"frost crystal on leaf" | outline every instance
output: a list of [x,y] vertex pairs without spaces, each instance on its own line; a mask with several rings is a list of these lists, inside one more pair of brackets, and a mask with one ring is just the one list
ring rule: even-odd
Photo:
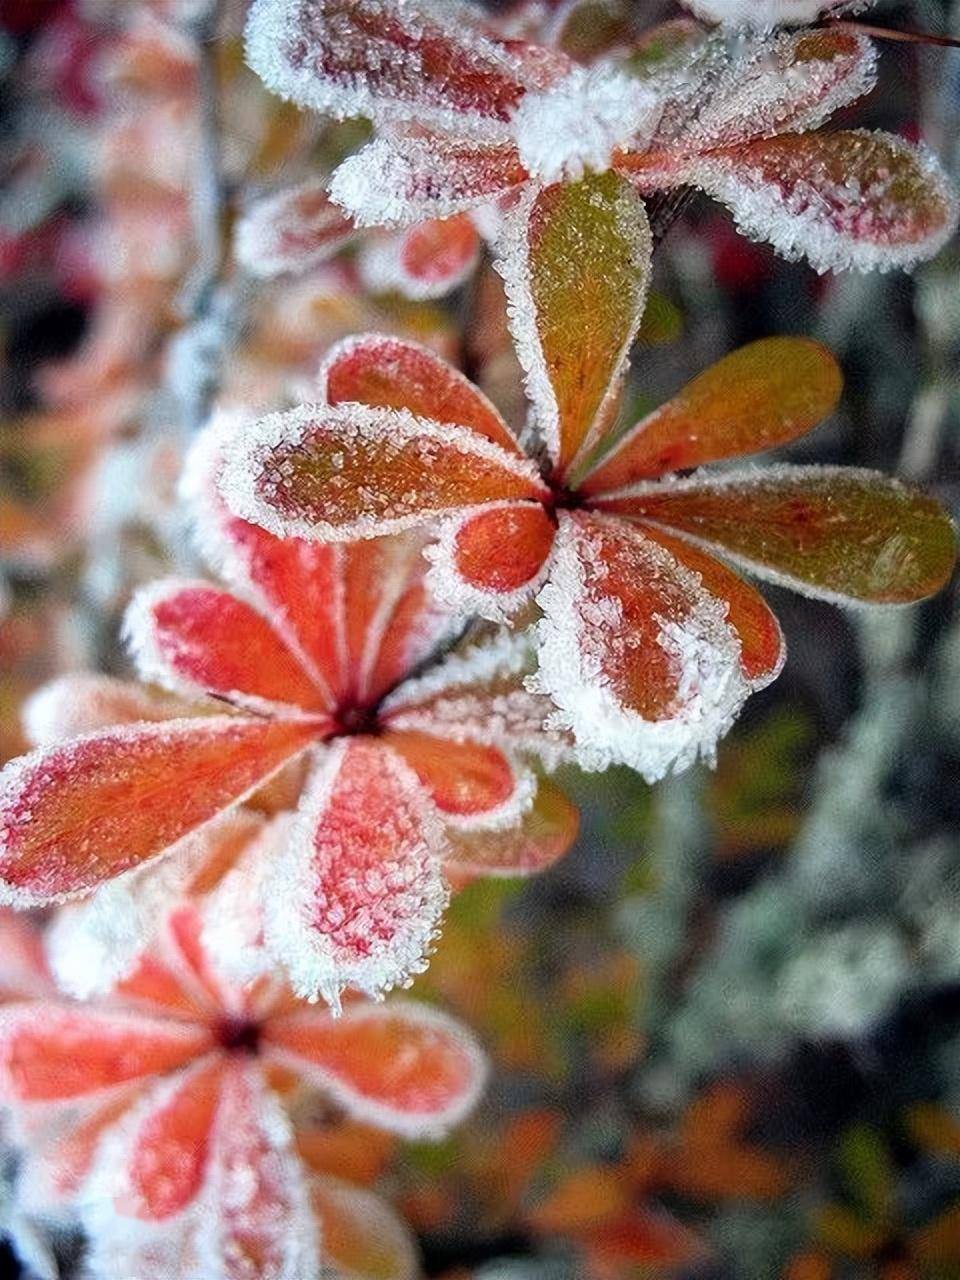
[[440,819],[411,769],[390,751],[358,741],[336,744],[325,752],[301,804],[294,831],[265,888],[265,925],[268,948],[284,963],[296,992],[313,1001],[319,995],[337,1009],[344,989],[351,986],[379,998],[397,982],[425,969],[429,950],[449,895],[440,870],[445,841]]
[[602,769],[613,763],[627,763],[651,782],[693,763],[700,756],[711,758],[718,740],[727,732],[750,691],[740,672],[740,645],[726,619],[724,606],[703,589],[699,576],[683,568],[658,546],[641,535],[593,520],[579,520],[563,515],[549,581],[537,598],[545,616],[537,626],[539,668],[532,681],[552,698],[558,708],[557,723],[574,731],[579,759],[587,768]]
[[703,20],[732,26],[762,28],[780,25],[802,25],[813,22],[823,15],[855,12],[869,7],[874,0],[683,0],[684,4]]
[[305,273],[331,257],[353,237],[355,230],[352,223],[332,201],[325,181],[311,180],[298,186],[261,199],[250,207],[238,221],[235,232],[234,253],[239,264],[254,277],[267,278],[293,272]]
[[562,179],[577,180],[587,171],[602,172],[608,169],[616,149],[621,146],[642,147],[654,134],[661,105],[656,95],[636,80],[605,67],[577,68],[543,92],[525,94],[513,115],[513,127],[521,161],[532,177],[548,184]]

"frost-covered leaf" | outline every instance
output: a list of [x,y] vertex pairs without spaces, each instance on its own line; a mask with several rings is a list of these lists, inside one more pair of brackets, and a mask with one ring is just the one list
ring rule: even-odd
[[380,1197],[369,1191],[332,1178],[318,1176],[311,1181],[310,1200],[323,1244],[324,1263],[333,1271],[336,1280],[414,1280],[420,1274],[415,1243],[409,1228]]
[[705,590],[727,606],[726,621],[740,640],[740,662],[743,675],[753,689],[762,688],[778,676],[786,657],[785,642],[777,618],[756,589],[741,578],[714,556],[682,538],[672,536],[660,528],[645,524],[642,531],[645,537],[661,544],[683,565],[698,575]]
[[461,373],[429,349],[411,341],[380,334],[354,335],[331,348],[317,374],[317,395],[333,405],[354,401],[372,407],[404,409],[421,418],[470,429],[512,453],[521,453],[513,434],[494,405]]
[[310,1280],[318,1274],[319,1254],[316,1227],[310,1208],[305,1178],[294,1151],[290,1126],[276,1099],[265,1088],[257,1072],[240,1061],[220,1058],[202,1064],[157,1086],[103,1143],[81,1204],[83,1222],[91,1242],[89,1265],[94,1280],[167,1280],[172,1276],[215,1276],[220,1280],[246,1280],[253,1275],[286,1280]]
[[746,39],[731,52],[714,40],[703,45],[687,78],[680,77],[679,89],[667,94],[663,115],[652,145],[617,157],[616,168],[636,172],[641,182],[645,170],[669,169],[695,154],[793,131],[800,132],[820,126],[836,111],[870,91],[875,83],[876,57],[871,41],[859,33],[845,28],[829,29]]
[[842,387],[841,374],[833,355],[817,342],[801,338],[781,337],[758,340],[737,350],[698,375],[675,396],[624,434],[577,488],[586,495],[608,492],[642,479],[784,444],[810,430],[833,411]]
[[461,1025],[432,1008],[405,1000],[395,1000],[382,1007],[360,1004],[348,1004],[339,1020],[320,1010],[305,1010],[270,1020],[264,1031],[265,1048],[275,1058],[304,1076],[306,1080],[328,1092],[356,1118],[411,1138],[442,1134],[471,1111],[485,1082],[487,1067],[482,1050]]
[[9,764],[0,775],[0,897],[19,906],[41,904],[79,894],[154,857],[260,785],[315,737],[315,726],[307,721],[217,717],[125,726],[36,751]]
[[342,556],[342,599],[344,642],[348,676],[343,696],[354,705],[371,706],[432,655],[451,634],[452,622],[425,587],[427,566],[423,556],[423,537],[418,531],[384,539],[363,540],[339,549]]
[[242,1063],[234,1063],[224,1079],[212,1140],[209,1182],[198,1226],[198,1259],[216,1259],[214,1274],[228,1280],[245,1280],[250,1275],[281,1280],[311,1280],[320,1273],[322,1235],[313,1214],[304,1170],[296,1153],[290,1122],[275,1095],[266,1087],[261,1071]]
[[527,688],[527,678],[535,666],[529,641],[524,635],[501,631],[495,638],[448,655],[442,662],[418,678],[404,682],[384,703],[380,716],[387,729],[423,732],[458,742],[473,742],[498,746],[510,756],[534,757],[542,767],[552,770],[569,754],[570,743],[563,734],[547,725],[553,707],[549,699]]
[[47,745],[110,726],[145,721],[164,721],[184,715],[187,708],[177,700],[159,697],[137,683],[89,672],[76,672],[60,676],[37,689],[25,703],[21,712],[26,738],[34,746]]
[[343,568],[338,549],[292,539],[280,540],[259,526],[233,516],[221,497],[216,484],[225,459],[245,427],[245,418],[220,414],[200,433],[188,455],[181,481],[181,493],[193,519],[197,541],[210,566],[234,589],[256,602],[320,688],[327,689],[332,702],[341,694],[346,677],[342,651],[342,629],[336,616],[337,580]]
[[433,565],[429,580],[434,593],[449,608],[462,616],[476,614],[495,621],[507,619],[526,604],[542,583],[546,573],[555,530],[550,518],[540,504],[502,502],[489,504],[478,512],[469,512],[460,519],[446,522],[441,526],[437,543],[428,549],[427,554]]
[[443,296],[462,285],[471,275],[479,262],[481,243],[479,234],[471,218],[464,213],[445,219],[432,219],[419,223],[403,232],[372,241],[362,251],[359,264],[362,277],[368,289],[376,293],[397,292],[412,300],[425,300]]
[[293,988],[308,1000],[321,996],[336,1007],[344,989],[352,986],[376,997],[424,968],[431,941],[449,896],[439,867],[445,845],[439,816],[417,776],[400,757],[377,742],[358,737],[336,743],[326,751],[303,798],[289,842],[265,886],[265,932],[268,948],[288,971]]
[[920,600],[939,591],[951,574],[956,556],[956,537],[951,521],[939,503],[917,491],[878,473],[851,468],[807,466],[782,467],[726,473],[716,476],[698,475],[666,485],[636,485],[632,495],[598,500],[600,506],[650,520],[686,534],[760,576],[811,595],[841,603],[902,604]]
[[330,198],[326,181],[312,179],[295,187],[256,201],[238,220],[235,231],[234,253],[241,266],[252,275],[262,279],[289,273],[305,273],[321,264],[349,242],[355,232],[352,221]]
[[601,174],[608,169],[615,155],[621,148],[646,146],[657,129],[662,108],[661,98],[638,78],[620,72],[605,59],[588,68],[578,65],[544,92],[527,94],[519,104],[511,123],[521,163],[538,184],[580,179],[585,173]]
[[528,193],[506,216],[498,266],[505,281],[512,330],[536,416],[536,424],[562,473],[583,449],[591,447],[610,397],[617,391],[631,345],[641,321],[650,272],[651,238],[644,207],[625,182],[611,173]]
[[157,1086],[148,1097],[117,1130],[101,1152],[93,1182],[99,1182],[107,1156],[113,1156],[110,1181],[102,1189],[117,1218],[115,1231],[123,1218],[153,1223],[179,1215],[195,1200],[207,1175],[213,1129],[227,1066],[219,1057],[201,1063]]
[[37,1104],[58,1102],[96,1093],[104,1089],[172,1071],[213,1048],[212,1034],[201,1025],[49,1002],[35,1004],[14,1005],[0,1011],[0,1089],[6,1103]]
[[239,706],[260,712],[297,708],[318,713],[329,709],[329,694],[314,683],[303,666],[261,614],[239,598],[206,582],[163,578],[140,589],[129,606],[124,623],[125,635],[142,680],[157,683],[186,696],[201,697],[207,693]]
[[533,804],[519,823],[497,832],[448,831],[450,849],[445,864],[447,875],[457,886],[479,877],[523,877],[542,872],[567,853],[577,837],[579,822],[578,811],[556,785],[541,779]]
[[729,206],[741,231],[755,239],[769,241],[778,252],[790,259],[806,259],[817,271],[905,268],[934,255],[954,233],[959,209],[953,187],[933,154],[890,135],[863,130],[827,134],[798,134],[757,141],[729,152],[718,150],[677,169],[677,182],[695,185]]
[[201,436],[188,461],[186,495],[194,513],[203,546],[213,564],[236,590],[253,599],[320,689],[328,690],[331,705],[351,699],[369,703],[427,657],[446,632],[450,624],[424,589],[425,566],[419,534],[361,542],[346,547],[322,545],[293,538],[278,538],[260,527],[231,515],[215,487],[225,452],[236,447],[238,424],[217,422]]
[[381,536],[424,523],[439,516],[497,499],[539,498],[545,490],[533,465],[469,430],[415,417],[407,411],[376,408],[350,403],[333,406],[308,406],[268,416],[249,428],[228,460],[221,477],[222,495],[238,516],[258,523],[279,535],[340,541]]
[[497,829],[511,825],[520,819],[532,801],[535,785],[528,772],[513,764],[496,745],[464,741],[420,730],[391,728],[382,741],[404,759],[429,793],[441,817],[449,824],[471,828]]
[[728,730],[750,690],[741,673],[739,640],[726,618],[726,606],[707,591],[699,578],[664,548],[625,524],[590,515],[562,513],[549,581],[537,597],[545,616],[537,627],[539,659],[538,682],[558,706],[557,721],[573,730],[581,760],[589,767],[604,767],[615,762],[629,764],[651,782],[712,753],[719,738]]
[[503,197],[528,178],[514,143],[485,144],[479,141],[432,135],[378,137],[342,162],[331,179],[330,195],[359,226],[409,226],[426,220],[445,219]]
[[505,138],[507,123],[527,89],[549,82],[568,65],[562,56],[517,42],[501,43],[483,23],[481,11],[453,0],[286,0],[254,0],[246,25],[247,61],[274,93],[322,113],[339,117],[366,115],[379,125],[411,122],[453,133],[471,132],[493,141]]

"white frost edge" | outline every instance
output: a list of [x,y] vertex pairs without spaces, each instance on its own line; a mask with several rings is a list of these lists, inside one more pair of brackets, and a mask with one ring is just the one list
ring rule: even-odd
[[351,987],[378,1001],[397,984],[411,984],[414,975],[425,971],[450,894],[441,872],[446,845],[442,820],[411,768],[394,752],[387,751],[393,767],[404,778],[411,795],[414,788],[423,793],[424,844],[435,851],[436,877],[431,886],[420,931],[398,935],[389,946],[353,964],[337,960],[326,937],[313,922],[313,833],[331,797],[348,743],[341,739],[316,754],[316,767],[306,783],[288,840],[263,884],[262,905],[265,946],[279,967],[285,970],[295,995],[312,1003],[322,998],[335,1016],[341,1012],[341,994]]
[[492,264],[502,279],[506,297],[508,321],[518,360],[523,370],[525,390],[534,410],[536,431],[543,440],[551,461],[556,465],[560,455],[560,431],[559,406],[549,375],[536,323],[537,315],[532,292],[529,256],[529,223],[533,208],[543,188],[531,183],[527,185],[514,205],[503,214],[499,239]]
[[439,603],[457,617],[479,616],[496,624],[506,622],[531,600],[546,579],[550,561],[549,552],[534,577],[510,592],[497,592],[476,587],[461,576],[456,563],[456,545],[459,532],[466,523],[478,515],[497,510],[511,510],[516,507],[532,505],[510,500],[487,503],[469,510],[461,516],[442,521],[436,529],[436,540],[425,548],[424,555],[431,565],[426,578],[427,586]]
[[[661,490],[667,484],[672,491],[717,491],[725,488],[750,487],[767,480],[828,479],[834,475],[843,479],[880,480],[895,490],[910,493],[914,488],[895,477],[872,469],[841,465],[819,464],[778,464],[712,472],[700,470],[684,477],[638,482],[612,494],[604,494],[602,499],[638,497]],[[865,601],[826,589],[822,589],[732,551],[722,544],[701,537],[677,526],[639,514],[622,517],[646,523],[693,544],[731,566],[761,581],[790,590],[807,598],[823,601],[853,612],[873,612],[914,608],[918,602],[890,603]]]
[[[675,623],[664,621],[658,643],[684,663],[683,651],[694,647],[694,669],[686,674],[698,680],[701,689],[678,718],[651,722],[621,704],[607,686],[599,669],[593,670],[582,651],[572,604],[582,596],[584,578],[579,545],[583,539],[570,517],[563,513],[550,579],[537,598],[545,617],[535,626],[539,666],[529,686],[552,697],[557,709],[553,725],[572,730],[576,739],[575,756],[583,768],[596,772],[617,763],[630,766],[651,784],[704,758],[712,762],[718,740],[729,730],[751,690],[741,672],[739,639],[726,620],[726,606],[703,589],[699,575],[679,564],[665,549],[635,533],[644,542],[645,552],[697,602],[698,635]],[[704,673],[704,660],[717,669]]]
[[899,139],[870,130],[852,130],[867,137],[885,136],[898,150],[914,153],[924,174],[935,182],[948,210],[944,225],[921,241],[897,245],[866,242],[827,226],[815,205],[798,214],[792,212],[775,185],[757,180],[761,171],[742,166],[734,170],[721,158],[702,157],[693,162],[682,178],[727,206],[732,211],[737,229],[750,239],[768,243],[788,261],[807,261],[818,274],[852,269],[862,272],[907,269],[934,256],[954,234],[960,214],[960,204],[939,161],[926,146],[908,144]]
[[[270,91],[280,97],[337,120],[362,115],[378,124],[415,123],[455,135],[467,135],[498,142],[509,136],[506,124],[482,113],[387,97],[372,90],[356,75],[350,88],[322,78],[307,67],[296,69],[288,65],[285,50],[289,40],[296,39],[298,15],[306,0],[255,0],[249,9],[244,35],[246,61]],[[442,4],[420,0],[414,9],[409,0],[397,4],[387,0],[388,9],[401,16],[405,8],[414,22],[421,16],[442,28],[449,39],[467,48],[467,34],[471,50],[520,84],[524,72],[520,60],[476,29],[478,11],[455,0],[442,0]]]
[[[461,1023],[437,1009],[414,1000],[395,997],[385,1004],[350,1003],[344,1009],[341,1017],[352,1022],[393,1018],[398,1013],[412,1022],[434,1029],[455,1042],[468,1061],[470,1068],[469,1086],[462,1095],[442,1111],[429,1116],[412,1116],[360,1095],[346,1081],[293,1052],[270,1044],[264,1054],[295,1071],[303,1078],[319,1087],[356,1119],[408,1139],[430,1138],[439,1139],[464,1120],[476,1105],[486,1085],[490,1069],[487,1057],[475,1038]],[[284,1017],[282,1021],[289,1026],[299,1020],[310,1022],[316,1019],[317,1013],[306,1011]]]
[[[397,517],[366,516],[349,523],[334,525],[301,517],[282,517],[258,494],[256,484],[272,451],[278,448],[297,448],[320,418],[325,428],[345,426],[351,429],[343,441],[346,448],[358,434],[367,439],[402,445],[418,440],[433,441],[462,454],[494,463],[538,491],[543,484],[533,463],[518,454],[509,454],[504,448],[466,428],[417,417],[405,409],[377,409],[348,401],[339,405],[309,404],[268,415],[251,424],[227,459],[219,477],[219,489],[230,511],[280,537],[296,537],[319,542],[345,542],[365,538],[375,538],[423,525],[450,514],[451,508],[425,509]],[[466,504],[461,510],[477,509],[479,504]]]

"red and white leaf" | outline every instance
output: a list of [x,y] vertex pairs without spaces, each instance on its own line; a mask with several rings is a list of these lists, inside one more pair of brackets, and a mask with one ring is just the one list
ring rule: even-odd
[[245,1280],[249,1277],[277,1277],[283,1280],[312,1280],[321,1273],[321,1236],[311,1205],[305,1171],[296,1152],[290,1123],[277,1097],[265,1086],[260,1069],[235,1063],[224,1080],[214,1134],[209,1184],[205,1197],[205,1211],[198,1225],[198,1256],[213,1260],[213,1274],[226,1280]]
[[63,1102],[92,1095],[177,1069],[214,1048],[212,1033],[204,1026],[183,1021],[145,1017],[125,1012],[102,1010],[49,1001],[11,1006],[0,1010],[0,1088],[4,1103],[15,1108]]
[[202,697],[207,694],[260,714],[295,709],[316,712],[329,710],[328,691],[318,688],[300,661],[262,615],[237,596],[202,581],[160,579],[139,590],[129,606],[124,623],[125,636],[143,680],[157,683],[185,696]]
[[328,690],[330,704],[340,699],[347,677],[340,602],[342,597],[340,582],[343,569],[340,549],[296,539],[279,539],[259,526],[236,517],[225,505],[217,486],[224,459],[233,449],[249,421],[244,415],[218,413],[196,439],[188,455],[181,482],[181,494],[191,513],[200,547],[211,567],[234,589],[255,602],[321,689]]
[[743,234],[767,242],[788,259],[806,259],[817,271],[905,268],[934,255],[952,235],[957,225],[958,202],[952,185],[933,154],[891,135],[873,131],[857,130],[825,134],[792,134],[753,142],[728,152],[721,149],[681,165],[663,185],[686,184],[695,185],[730,207]]
[[[229,513],[215,486],[223,458],[241,425],[220,420],[203,433],[188,461],[187,497],[197,517],[204,547],[232,586],[255,602],[319,688],[326,691],[330,705],[369,704],[421,662],[445,637],[451,625],[424,587],[423,536],[414,532],[384,540],[372,539],[340,547],[278,537]],[[365,371],[375,366],[344,359],[336,385],[354,395],[362,384],[373,394]]]
[[485,1082],[487,1067],[483,1051],[463,1025],[427,1006],[397,999],[383,1007],[352,1002],[338,1019],[319,1009],[303,1010],[268,1021],[263,1032],[264,1051],[328,1093],[356,1118],[408,1137],[437,1136],[462,1120],[474,1106]]
[[495,638],[450,655],[426,674],[404,683],[382,704],[381,720],[389,730],[417,731],[459,742],[473,742],[497,746],[512,756],[533,757],[544,769],[554,769],[569,756],[571,744],[567,736],[548,724],[554,707],[550,699],[527,688],[535,664],[528,639],[523,635],[503,632]]
[[310,405],[268,416],[248,428],[224,467],[220,480],[223,496],[236,515],[260,524],[277,535],[339,541],[376,537],[421,525],[443,515],[496,500],[541,498],[545,489],[533,464],[466,429],[418,418],[408,412],[347,403],[335,406]]
[[505,216],[498,269],[504,278],[511,327],[539,431],[561,476],[582,452],[591,448],[604,427],[611,400],[616,396],[643,313],[649,277],[652,241],[643,203],[623,180],[611,172],[527,193]]
[[449,895],[440,870],[445,846],[440,817],[415,773],[400,757],[376,741],[357,737],[338,741],[325,752],[301,802],[294,831],[265,886],[265,934],[269,950],[286,969],[296,993],[311,1000],[320,996],[337,1008],[343,990],[353,987],[377,997],[426,967],[426,957]]
[[498,502],[441,524],[436,542],[425,553],[433,565],[428,581],[438,600],[459,616],[479,615],[493,621],[505,621],[528,603],[545,580],[556,527],[541,504]]
[[239,218],[235,231],[234,252],[238,262],[248,273],[259,278],[269,278],[289,273],[305,273],[321,264],[345,246],[355,234],[353,223],[330,198],[325,181],[314,179],[257,201]]
[[545,615],[537,627],[539,662],[538,683],[557,705],[556,722],[573,731],[580,759],[589,768],[603,768],[612,763],[629,764],[651,782],[712,754],[719,738],[730,728],[750,689],[741,672],[739,639],[726,619],[726,605],[708,592],[699,578],[664,548],[623,523],[591,515],[562,513],[550,578],[537,599]]
[[45,904],[80,894],[167,851],[169,847],[224,810],[243,799],[316,738],[316,726],[308,720],[251,720],[236,716],[125,726],[38,750],[7,765],[0,777],[0,897],[18,906]]
[[682,564],[700,576],[703,587],[715,598],[725,603],[727,608],[726,621],[735,632],[740,642],[740,663],[744,678],[754,690],[764,687],[779,675],[786,658],[786,644],[777,618],[758,591],[714,556],[681,537],[674,537],[660,528],[644,523],[642,530],[644,536],[662,545]]
[[503,199],[529,178],[513,143],[490,144],[481,141],[430,135],[378,137],[340,163],[330,182],[330,197],[360,226],[411,226],[427,220],[446,219]]
[[206,1275],[222,1280],[248,1280],[252,1275],[314,1280],[320,1263],[316,1226],[311,1213],[305,1180],[293,1147],[291,1130],[277,1100],[265,1089],[255,1069],[220,1058],[162,1084],[103,1143],[82,1200],[82,1220],[90,1241],[89,1268],[96,1280],[118,1280],[134,1275],[139,1280],[169,1280],[171,1276]]
[[353,402],[373,407],[407,410],[418,418],[469,429],[509,452],[522,455],[515,437],[497,409],[463,374],[428,348],[409,340],[381,334],[363,334],[350,337],[334,345],[326,355],[317,375],[317,396],[332,405]]
[[616,158],[616,167],[636,175],[642,188],[645,170],[665,170],[718,148],[730,147],[791,132],[798,133],[819,127],[840,109],[872,90],[876,75],[876,53],[869,38],[849,28],[832,28],[771,36],[754,36],[738,43],[718,61],[721,46],[711,41],[702,46],[701,57],[681,83],[683,88],[675,98],[668,96],[656,138],[648,148],[628,149]]
[[373,293],[397,292],[407,298],[419,301],[442,297],[464,284],[478,266],[481,246],[480,236],[471,218],[465,213],[444,219],[432,219],[419,223],[405,231],[373,240],[364,246],[359,259],[360,272],[366,287]]
[[255,0],[249,12],[246,30],[247,60],[271,91],[315,111],[340,118],[364,114],[379,125],[411,122],[457,135],[472,134],[492,141],[503,140],[512,114],[528,88],[541,86],[569,65],[564,56],[516,42],[502,43],[481,22],[477,9],[451,0],[290,0]]

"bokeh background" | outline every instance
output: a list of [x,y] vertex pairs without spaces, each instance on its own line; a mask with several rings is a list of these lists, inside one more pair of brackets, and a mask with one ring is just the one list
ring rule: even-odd
[[[496,1064],[491,1090],[472,1122],[441,1146],[394,1146],[318,1111],[315,1142],[354,1152],[356,1178],[381,1184],[419,1234],[427,1275],[485,1280],[616,1280],[658,1275],[704,1280],[946,1280],[960,1276],[960,619],[956,586],[917,610],[852,614],[770,589],[790,650],[784,675],[751,701],[716,762],[650,789],[627,771],[562,779],[583,809],[582,836],[568,858],[534,883],[476,884],[457,898],[432,967],[414,993],[452,1008],[480,1033]],[[441,305],[359,298],[329,274],[244,299],[243,322],[215,325],[205,366],[188,293],[198,266],[187,188],[197,146],[196,104],[177,79],[176,59],[115,57],[130,24],[166,6],[106,0],[1,0],[0,38],[0,756],[23,751],[18,707],[46,677],[78,667],[125,671],[116,625],[131,588],[159,573],[192,565],[173,489],[191,418],[211,396],[203,380],[214,368],[220,394],[239,400],[313,365],[327,342],[354,328],[391,327],[426,338],[473,370],[516,417],[517,386],[492,275]],[[820,277],[738,237],[724,213],[698,197],[663,211],[653,302],[630,385],[630,411],[650,409],[735,344],[776,332],[816,336],[838,353],[847,381],[840,411],[784,456],[881,468],[924,484],[956,513],[960,504],[960,251],[955,244],[914,274]],[[330,129],[270,100],[242,65],[237,35],[245,5],[228,3],[210,42],[222,92],[218,121],[229,201],[326,167],[358,138],[355,127]],[[960,178],[960,51],[884,41],[879,88],[842,120],[924,138]],[[960,35],[960,4],[919,0],[879,7],[870,18],[886,26]],[[651,21],[674,10],[637,0]],[[18,1274],[11,1255],[0,1260],[0,1275]]]

